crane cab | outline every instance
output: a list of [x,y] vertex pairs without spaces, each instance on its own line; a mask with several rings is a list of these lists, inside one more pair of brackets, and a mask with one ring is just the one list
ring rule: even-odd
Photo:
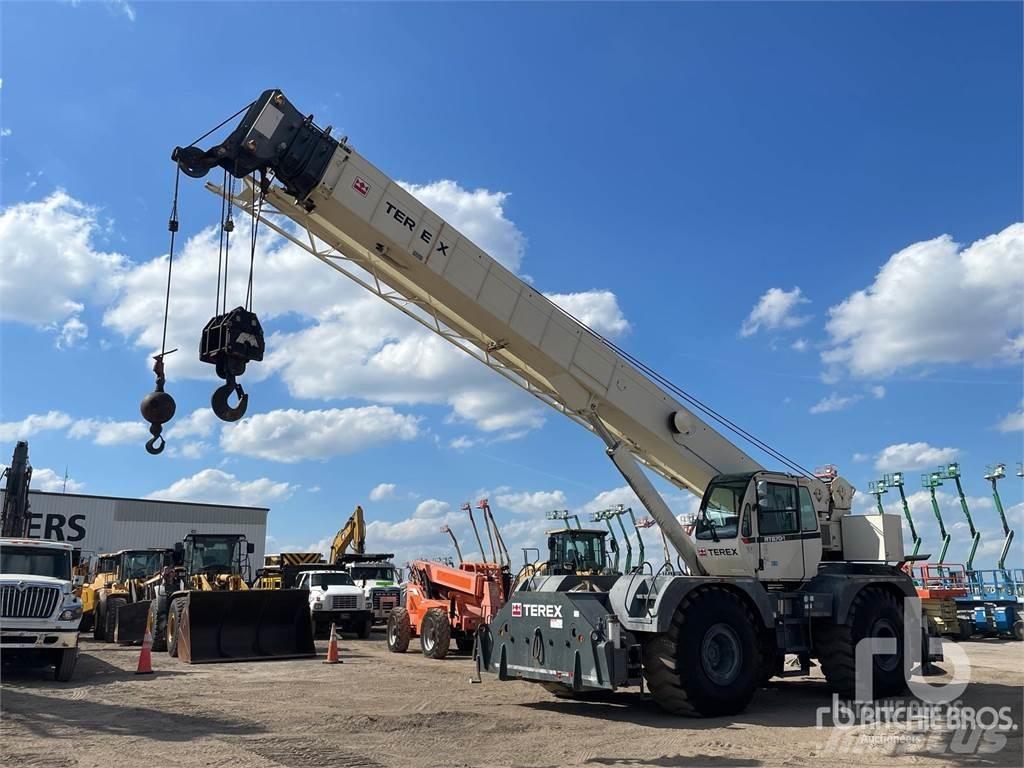
[[759,472],[730,475],[720,475],[713,479],[703,495],[693,534],[699,560],[710,576],[752,576],[764,582],[802,581],[815,575],[822,557],[822,545],[819,514],[828,515],[828,492],[822,482],[780,473]]

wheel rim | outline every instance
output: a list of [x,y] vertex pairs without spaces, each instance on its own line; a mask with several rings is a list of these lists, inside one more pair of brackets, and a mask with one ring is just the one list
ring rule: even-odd
[[889,618],[879,618],[872,627],[871,637],[878,639],[892,639],[896,644],[896,653],[878,654],[873,656],[876,665],[881,671],[891,672],[897,669],[900,665],[899,642],[899,633],[897,628]]
[[424,628],[423,637],[423,646],[425,651],[429,652],[433,650],[435,644],[434,629],[433,621],[428,620]]
[[172,611],[168,618],[166,628],[166,640],[169,647],[173,642],[174,635],[176,630],[176,617]]
[[728,685],[735,680],[742,665],[742,649],[738,635],[729,624],[719,623],[709,628],[704,637],[701,647],[701,660],[703,669],[711,681],[718,685]]
[[390,645],[394,646],[397,642],[397,628],[396,626],[397,622],[393,621],[388,621],[388,641]]

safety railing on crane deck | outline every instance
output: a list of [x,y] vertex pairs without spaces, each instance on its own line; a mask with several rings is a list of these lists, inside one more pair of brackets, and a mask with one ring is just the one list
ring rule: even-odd
[[1024,569],[987,569],[968,571],[968,579],[969,591],[972,597],[984,599],[1009,599],[1024,598]]

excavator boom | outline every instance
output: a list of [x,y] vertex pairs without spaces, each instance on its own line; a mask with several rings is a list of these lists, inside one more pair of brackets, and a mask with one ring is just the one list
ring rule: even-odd
[[354,554],[360,555],[365,553],[365,538],[366,534],[364,518],[364,512],[358,504],[353,513],[340,530],[336,533],[331,546],[329,562],[336,564],[341,564],[347,551],[351,546]]

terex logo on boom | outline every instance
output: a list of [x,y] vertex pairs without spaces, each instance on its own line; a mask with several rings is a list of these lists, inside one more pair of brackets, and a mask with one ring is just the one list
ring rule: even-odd
[[526,617],[562,618],[561,605],[524,604],[520,603],[511,603],[511,616],[515,618]]

